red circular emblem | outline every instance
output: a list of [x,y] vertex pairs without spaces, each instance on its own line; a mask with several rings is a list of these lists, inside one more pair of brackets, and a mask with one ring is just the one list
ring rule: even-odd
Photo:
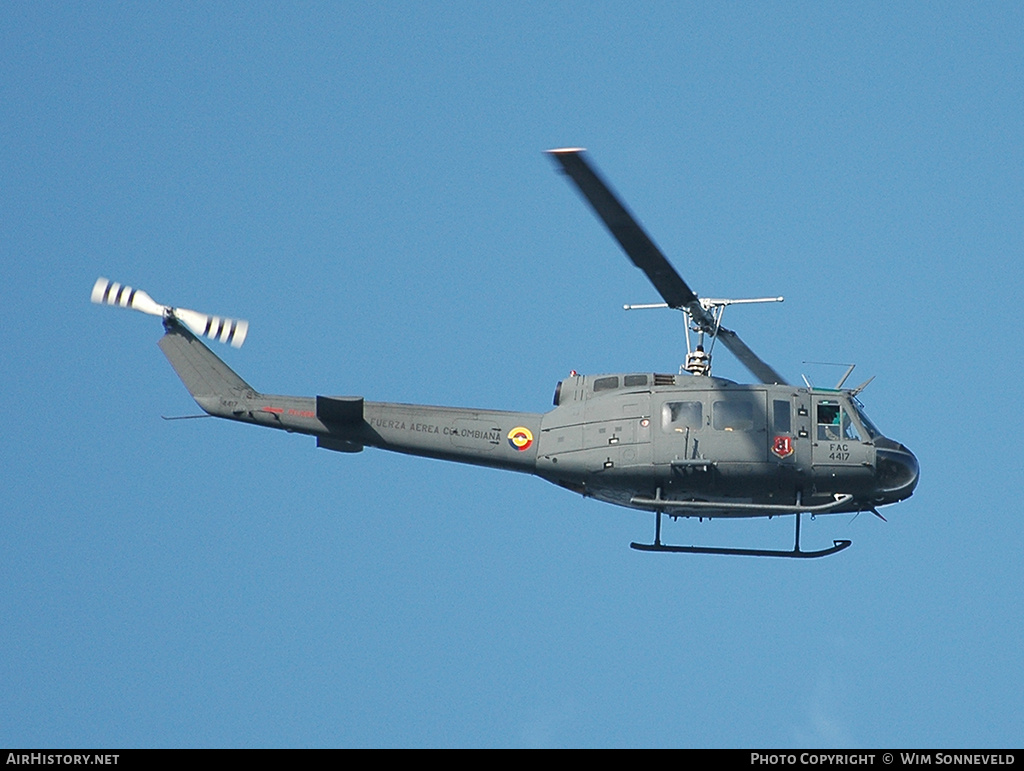
[[774,438],[772,446],[772,452],[782,459],[794,453],[792,438],[788,436],[781,436],[781,435]]

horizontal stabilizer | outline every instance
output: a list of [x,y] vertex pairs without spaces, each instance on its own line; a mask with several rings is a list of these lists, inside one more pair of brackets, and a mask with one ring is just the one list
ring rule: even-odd
[[362,423],[364,402],[363,397],[334,397],[316,396],[316,412],[317,418],[326,424],[335,424],[350,425]]

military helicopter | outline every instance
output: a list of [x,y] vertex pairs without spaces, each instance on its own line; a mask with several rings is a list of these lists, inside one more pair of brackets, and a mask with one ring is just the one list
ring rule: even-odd
[[[832,390],[790,385],[721,322],[725,308],[733,303],[781,301],[781,297],[740,300],[700,298],[686,283],[591,164],[581,147],[548,151],[558,166],[569,177],[635,265],[645,273],[665,303],[625,307],[668,307],[686,314],[687,358],[679,373],[572,374],[556,385],[553,409],[543,414],[365,401],[361,396],[301,397],[265,394],[255,390],[197,338],[204,337],[239,347],[244,341],[249,323],[157,303],[145,293],[100,277],[93,287],[91,301],[160,316],[166,332],[158,344],[198,405],[210,416],[315,436],[317,447],[353,454],[367,447],[533,474],[583,496],[655,514],[655,531],[652,543],[631,543],[633,549],[652,552],[804,558],[826,557],[850,546],[850,540],[833,540],[833,546],[817,550],[800,549],[801,515],[878,511],[878,507],[904,500],[914,492],[919,476],[919,462],[907,447],[884,436],[868,418],[856,396],[870,381],[850,390],[842,388],[853,367]],[[661,541],[662,518],[739,518],[795,515],[795,542],[792,550],[670,545]],[[718,340],[756,377],[757,384],[741,384],[711,375],[711,353]]]

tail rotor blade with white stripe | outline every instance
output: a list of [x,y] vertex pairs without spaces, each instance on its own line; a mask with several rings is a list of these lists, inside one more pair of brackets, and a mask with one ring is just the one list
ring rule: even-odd
[[94,286],[90,297],[93,303],[133,309],[147,314],[166,318],[171,317],[183,324],[195,334],[224,343],[228,343],[237,348],[242,345],[247,335],[248,321],[214,316],[187,309],[162,305],[156,302],[146,292],[99,277]]
[[170,309],[157,303],[146,292],[100,277],[96,282],[91,293],[91,302],[98,304],[105,304],[118,307],[135,309],[149,315],[162,316]]
[[224,343],[228,343],[237,348],[243,344],[248,330],[248,321],[208,315],[192,310],[180,308],[174,308],[170,310],[174,316],[194,333]]

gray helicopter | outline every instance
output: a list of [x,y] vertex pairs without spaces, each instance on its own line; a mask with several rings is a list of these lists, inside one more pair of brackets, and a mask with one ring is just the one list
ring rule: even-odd
[[[851,390],[843,388],[852,366],[833,390],[790,385],[720,322],[725,308],[735,303],[781,301],[781,297],[737,300],[698,298],[577,147],[549,151],[635,265],[645,273],[665,302],[628,308],[668,307],[686,313],[687,358],[678,374],[643,373],[572,375],[556,384],[553,411],[532,413],[374,402],[355,396],[296,397],[261,393],[248,384],[197,338],[204,337],[240,347],[247,333],[248,323],[157,303],[144,292],[101,278],[94,284],[91,301],[161,316],[166,333],[158,344],[194,399],[207,415],[314,436],[318,447],[345,453],[361,452],[367,446],[409,454],[528,473],[585,496],[655,514],[654,542],[630,544],[636,550],[664,552],[809,558],[831,555],[850,546],[850,540],[834,540],[831,547],[807,552],[800,547],[801,515],[870,511],[881,518],[877,508],[906,499],[914,492],[919,476],[919,462],[906,446],[884,436],[867,417],[857,397],[870,380]],[[796,516],[793,550],[668,545],[661,542],[662,517],[717,518]],[[711,375],[711,353],[718,340],[756,377],[758,384],[740,384]]]

